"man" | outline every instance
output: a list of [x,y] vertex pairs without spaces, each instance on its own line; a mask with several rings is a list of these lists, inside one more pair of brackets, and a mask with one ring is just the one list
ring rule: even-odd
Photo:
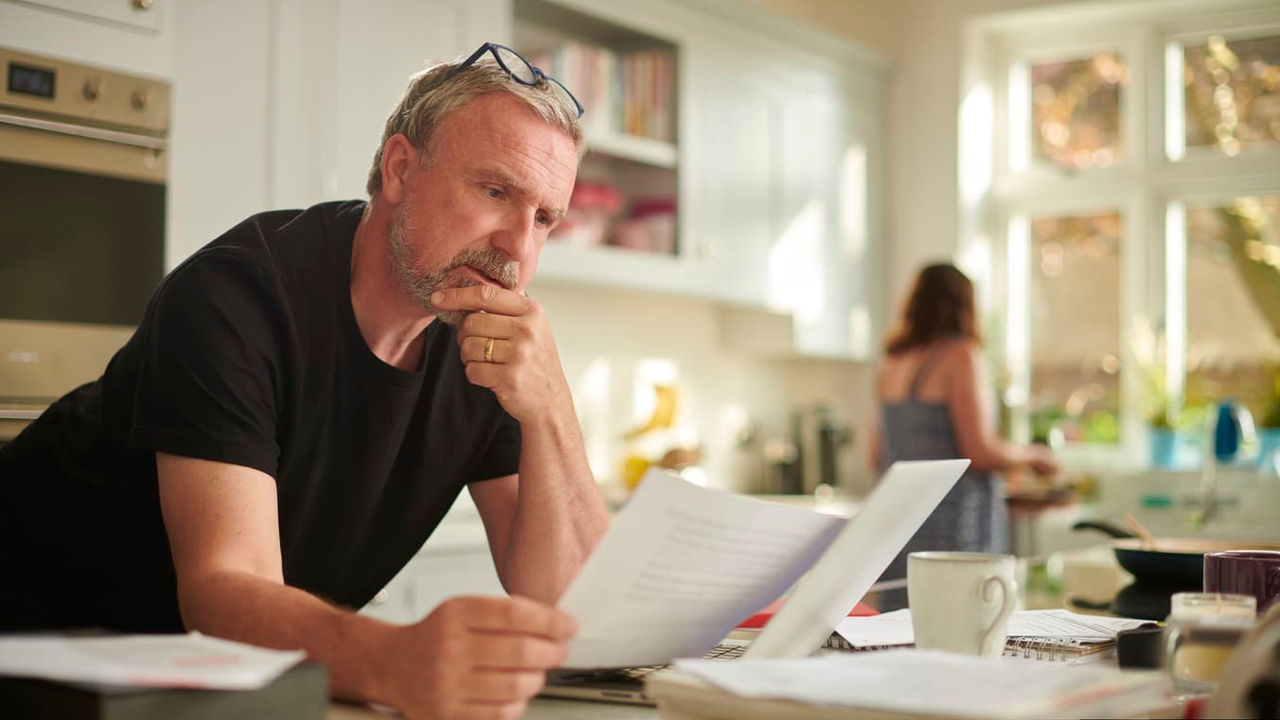
[[[517,716],[543,683],[543,671],[561,661],[575,622],[552,607],[607,527],[607,515],[587,465],[570,394],[542,308],[524,294],[548,234],[565,212],[581,154],[580,107],[568,92],[505,48],[486,44],[464,63],[437,66],[418,75],[389,120],[368,181],[370,200],[253,215],[173,270],[157,290],[137,331],[99,379],[63,397],[0,454],[4,499],[0,528],[10,559],[0,591],[0,628],[104,627],[134,631],[197,631],[266,646],[298,648],[327,665],[336,696],[387,703],[413,716]],[[412,626],[395,626],[355,614],[416,552],[465,484],[476,502],[507,598],[455,598]]]

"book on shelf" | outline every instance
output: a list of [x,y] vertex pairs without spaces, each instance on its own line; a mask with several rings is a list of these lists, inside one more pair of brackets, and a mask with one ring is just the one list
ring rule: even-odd
[[664,50],[642,50],[622,52],[582,42],[568,41],[553,48],[528,52],[529,61],[560,82],[574,94],[584,108],[583,122],[590,134],[625,134],[670,142],[675,140],[674,117],[675,62],[671,52]]
[[[1083,615],[1064,610],[1032,610],[1014,612],[1010,618],[1008,634],[1003,654],[1007,657],[1046,662],[1077,664],[1113,658],[1118,631],[1149,625],[1148,621]],[[832,649],[854,651],[911,648],[914,640],[909,609],[904,609],[870,617],[848,618],[839,625],[825,645]]]

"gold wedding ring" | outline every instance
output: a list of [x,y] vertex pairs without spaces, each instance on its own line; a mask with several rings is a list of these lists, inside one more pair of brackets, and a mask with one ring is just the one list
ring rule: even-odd
[[495,339],[491,337],[486,339],[483,357],[484,363],[492,362],[492,356]]

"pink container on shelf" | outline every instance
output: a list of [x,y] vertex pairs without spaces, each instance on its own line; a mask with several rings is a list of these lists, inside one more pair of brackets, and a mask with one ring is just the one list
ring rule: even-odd
[[653,253],[673,254],[675,250],[675,231],[676,225],[675,198],[668,196],[638,200],[633,207],[630,218],[618,224],[610,240],[610,244],[620,247]]
[[614,220],[622,206],[623,198],[621,192],[611,184],[587,181],[578,183],[573,190],[565,219],[552,235],[550,239],[576,245],[590,246],[604,244],[609,224]]

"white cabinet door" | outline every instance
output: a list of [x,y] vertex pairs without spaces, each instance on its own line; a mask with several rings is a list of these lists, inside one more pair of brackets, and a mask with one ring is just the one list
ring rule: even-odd
[[171,120],[166,249],[166,268],[172,269],[191,254],[251,214],[271,209],[270,185],[272,140],[268,120],[271,116],[273,79],[270,64],[272,53],[271,11],[267,3],[226,3],[221,0],[186,0],[165,7],[173,13],[174,67]]
[[406,89],[408,78],[428,65],[471,52],[482,41],[473,39],[482,18],[496,15],[495,3],[455,0],[337,0],[335,72],[332,81],[335,122],[336,157],[325,194],[334,199],[364,196],[366,178],[386,121]]
[[147,8],[137,8],[128,0],[29,0],[25,2],[0,2],[0,44],[12,49],[117,71],[169,80],[173,75],[174,40],[171,35],[175,3],[159,1]]
[[764,302],[771,241],[775,227],[772,191],[778,105],[768,87],[758,82],[735,55],[715,44],[690,48],[687,53],[690,107],[689,136],[685,139],[687,198],[685,250],[699,265],[701,281],[713,285],[716,297],[755,304]]
[[365,182],[386,121],[405,91],[410,76],[433,63],[468,53],[485,40],[500,40],[509,33],[510,15],[506,0],[279,0],[276,109],[273,119],[278,144],[275,150],[277,203],[284,205],[304,205],[323,200],[365,197]]
[[857,280],[839,260],[838,236],[844,201],[837,189],[840,179],[842,135],[838,100],[827,93],[805,88],[795,88],[788,91],[778,140],[782,159],[776,196],[781,216],[781,231],[771,252],[782,261],[776,265],[777,272],[770,277],[769,294],[772,305],[792,311],[797,349],[803,352],[839,355],[847,342],[847,326],[842,323],[845,289]]
[[859,117],[832,78],[819,83],[788,87],[776,140],[780,159],[774,201],[778,214],[778,231],[769,253],[768,299],[771,307],[792,312],[795,349],[805,355],[836,357],[868,357],[873,342],[876,260],[871,249],[874,230],[870,196],[878,154],[866,118]]
[[96,21],[133,27],[144,30],[158,31],[160,27],[159,17],[160,9],[154,0],[25,0],[29,3],[43,6]]

